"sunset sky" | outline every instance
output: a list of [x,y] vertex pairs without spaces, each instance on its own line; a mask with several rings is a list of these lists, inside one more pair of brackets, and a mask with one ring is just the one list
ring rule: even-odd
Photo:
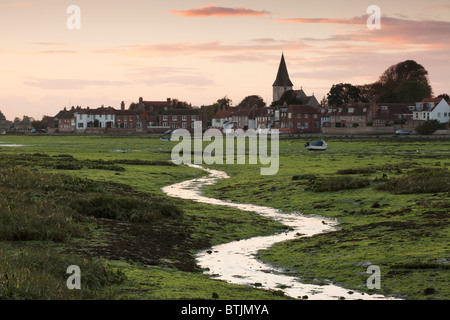
[[[26,115],[39,119],[44,115],[55,115],[62,107],[78,106],[94,108],[103,105],[119,108],[122,100],[128,105],[142,97],[146,100],[164,100],[169,97],[189,102],[196,106],[211,104],[226,95],[237,105],[246,95],[260,95],[269,105],[272,101],[272,86],[283,51],[291,79],[296,89],[302,87],[307,94],[314,94],[320,102],[334,83],[364,84],[374,82],[389,66],[408,59],[417,61],[428,70],[434,94],[450,93],[450,0],[401,0],[397,1],[331,0],[304,1],[300,0],[186,1],[111,0],[0,0],[0,109],[9,120]],[[368,5],[378,5],[381,9],[381,30],[371,30],[366,27]],[[78,5],[81,10],[81,30],[70,30],[65,24],[70,15],[66,11],[70,5]]]

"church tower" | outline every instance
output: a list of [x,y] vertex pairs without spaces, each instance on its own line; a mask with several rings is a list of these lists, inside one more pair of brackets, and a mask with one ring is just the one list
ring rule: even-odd
[[273,101],[279,101],[284,92],[288,91],[293,89],[293,85],[289,77],[284,57],[284,53],[282,55],[276,79],[273,85]]

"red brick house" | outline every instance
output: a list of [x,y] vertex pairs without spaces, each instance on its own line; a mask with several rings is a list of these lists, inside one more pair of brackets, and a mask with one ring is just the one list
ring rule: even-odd
[[159,126],[164,127],[168,129],[187,129],[191,131],[194,129],[194,123],[201,120],[203,129],[207,129],[207,120],[206,109],[196,108],[192,108],[190,109],[170,109],[166,111],[161,112],[158,116],[159,120]]
[[[291,133],[320,133],[321,129],[321,115],[320,110],[316,109],[309,105],[291,105],[286,108],[280,107],[280,132]],[[287,110],[284,112],[282,111]]]

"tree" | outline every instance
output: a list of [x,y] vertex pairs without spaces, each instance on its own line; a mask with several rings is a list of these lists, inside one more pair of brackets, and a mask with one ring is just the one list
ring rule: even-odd
[[321,101],[320,103],[320,107],[327,108],[328,108],[328,101],[326,96],[324,96]]
[[6,121],[6,118],[2,112],[0,110],[0,121]]
[[271,106],[273,107],[282,105],[285,103],[288,105],[302,105],[303,103],[302,99],[298,98],[296,92],[293,90],[288,90],[284,92],[280,98],[280,100],[272,102]]
[[400,102],[398,100],[397,93],[390,89],[382,94],[376,101],[379,103],[396,103]]
[[439,98],[444,98],[446,102],[450,102],[450,97],[449,95],[444,93],[445,94],[441,94],[436,97]]
[[31,124],[32,127],[37,131],[45,130],[48,126],[48,124],[46,122],[42,121],[33,121]]
[[429,120],[419,125],[415,128],[416,132],[422,135],[430,135],[436,131],[437,130],[443,129],[446,127],[437,120]]
[[[432,93],[432,88],[429,83],[428,72],[423,66],[412,60],[407,60],[391,66],[386,70],[383,73],[376,82],[369,84],[358,86],[362,97],[369,100],[376,100],[380,102],[412,102],[421,101],[414,99],[415,95],[413,92],[406,93],[405,90],[414,90],[414,88],[418,88],[422,94],[417,96],[431,97]],[[412,85],[413,82],[418,83],[421,85]],[[400,93],[401,97],[397,96]]]
[[402,82],[407,81],[419,82],[429,86],[428,76],[428,72],[423,66],[412,60],[406,60],[406,61],[393,65],[390,67],[380,76],[379,81],[386,87],[395,90]]
[[225,110],[231,107],[233,101],[226,96],[222,98],[217,100],[214,104],[206,106],[202,106],[202,108],[206,108],[206,112],[209,119],[213,117],[217,112],[219,110]]
[[356,86],[352,85],[348,83],[342,83],[338,84],[334,84],[331,88],[327,96],[328,105],[332,107],[339,107],[346,103],[352,101],[357,102],[361,101],[362,102],[368,102],[368,100],[364,98],[360,95],[360,89]]
[[216,104],[221,108],[227,108],[231,107],[233,101],[226,96],[222,98],[217,100]]
[[431,87],[421,82],[411,81],[403,81],[398,87],[395,91],[397,98],[399,103],[405,103],[422,101],[425,98],[431,98]]
[[245,97],[238,106],[238,107],[245,108],[251,108],[256,106],[258,108],[263,108],[267,105],[266,104],[262,98],[260,96],[256,95],[252,95]]
[[172,102],[172,108],[177,109],[187,109],[192,108],[192,105],[184,101],[179,101],[178,99],[174,99]]

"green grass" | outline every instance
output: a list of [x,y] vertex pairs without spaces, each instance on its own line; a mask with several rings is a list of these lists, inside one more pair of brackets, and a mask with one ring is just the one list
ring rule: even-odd
[[339,231],[280,243],[258,254],[261,259],[282,268],[308,282],[314,283],[329,280],[349,289],[369,291],[365,284],[369,274],[365,273],[368,264],[379,265],[382,275],[382,288],[375,293],[395,295],[409,299],[446,299],[450,298],[449,283],[450,276],[448,239],[450,235],[449,220],[449,198],[448,169],[450,165],[450,144],[448,139],[346,138],[326,138],[329,148],[326,152],[307,152],[302,147],[303,141],[295,138],[280,141],[280,169],[276,176],[260,177],[257,166],[246,165],[236,166],[216,165],[215,168],[225,171],[232,177],[207,188],[207,195],[240,202],[267,205],[287,211],[296,211],[308,214],[315,214],[338,219]]
[[[175,144],[144,136],[1,136],[2,143],[25,144],[24,148],[0,147],[3,177],[1,188],[2,220],[1,233],[8,252],[16,246],[31,252],[37,246],[48,252],[50,262],[62,253],[80,256],[101,275],[105,267],[122,282],[103,281],[84,296],[53,295],[38,291],[44,285],[35,272],[28,290],[38,290],[36,296],[55,298],[115,297],[122,299],[177,299],[192,298],[211,299],[214,292],[221,299],[268,299],[285,298],[276,293],[236,286],[209,279],[197,270],[186,271],[186,262],[199,250],[221,243],[254,236],[273,234],[283,226],[257,215],[229,208],[216,207],[166,197],[159,188],[170,184],[204,175],[204,171],[169,164],[170,151]],[[259,253],[260,259],[278,266],[307,282],[315,283],[330,280],[350,290],[369,291],[365,286],[367,264],[375,264],[381,268],[381,289],[375,293],[400,296],[409,299],[449,299],[448,241],[449,191],[447,187],[450,147],[448,138],[425,138],[405,137],[383,138],[327,138],[328,150],[324,152],[310,152],[303,149],[304,142],[314,137],[280,138],[280,168],[276,176],[260,176],[261,165],[214,165],[210,166],[227,172],[231,177],[205,189],[207,195],[239,202],[266,205],[284,210],[322,215],[339,220],[338,231],[281,243]],[[115,240],[145,250],[160,244],[159,237],[178,239],[156,255],[138,259],[120,251],[105,264],[108,250]],[[177,207],[165,214],[154,207],[154,219],[142,219],[146,215],[140,203],[152,201]],[[12,269],[20,279],[32,268],[32,256]],[[12,298],[27,298],[26,291],[18,291]],[[59,287],[66,278],[61,274],[55,278]],[[130,214],[130,202],[138,214]],[[182,214],[169,214],[181,208]],[[141,243],[153,239],[146,247]],[[14,258],[5,254],[5,261]],[[111,223],[115,228],[105,228]]]
[[[270,298],[286,298],[278,293],[269,293],[210,280],[198,270],[192,270],[193,256],[197,251],[224,242],[260,235],[268,235],[278,231],[282,226],[274,221],[234,209],[218,208],[165,196],[159,188],[173,183],[206,175],[204,171],[175,165],[170,160],[170,145],[158,139],[138,137],[90,137],[4,136],[1,143],[18,143],[26,146],[16,148],[0,147],[0,222],[0,248],[3,252],[2,261],[7,261],[4,273],[8,279],[16,279],[20,289],[11,291],[11,281],[0,282],[2,299],[127,299],[134,298],[157,299],[161,298],[178,299],[197,296],[208,298],[201,291],[189,293],[189,287],[201,280],[201,289],[208,286],[217,287],[215,291],[222,299],[245,297],[249,299]],[[82,263],[82,271],[102,274],[111,269],[111,274],[106,273],[105,278],[117,276],[122,282],[102,280],[95,288],[88,280],[81,293],[65,290],[65,269],[68,265]],[[162,277],[165,283],[171,278],[171,287],[164,291],[156,290],[143,294],[139,285],[144,280],[156,285]],[[33,260],[38,254],[48,262],[40,269],[34,268]],[[26,259],[16,259],[11,254],[18,246]],[[49,268],[49,272],[43,279],[39,272]],[[110,262],[111,258],[120,258],[119,262]],[[118,145],[126,151],[117,152]]]

